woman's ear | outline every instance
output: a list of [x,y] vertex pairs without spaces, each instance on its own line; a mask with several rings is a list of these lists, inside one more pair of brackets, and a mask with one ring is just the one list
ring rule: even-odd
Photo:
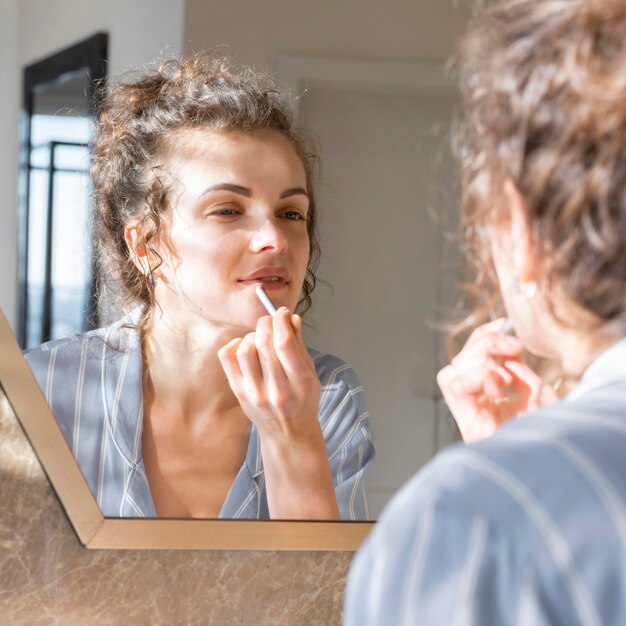
[[510,217],[510,247],[511,260],[516,274],[521,282],[531,282],[536,281],[537,277],[536,255],[526,208],[525,200],[512,180],[508,178],[505,182],[503,188],[504,199],[507,205]]
[[131,259],[142,274],[147,274],[151,271],[150,262],[145,244],[141,241],[139,221],[132,221],[126,224],[124,235]]

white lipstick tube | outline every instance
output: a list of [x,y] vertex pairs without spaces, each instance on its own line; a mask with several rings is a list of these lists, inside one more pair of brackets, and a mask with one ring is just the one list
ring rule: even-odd
[[500,327],[500,332],[503,334],[512,334],[514,333],[514,329],[513,324],[511,317],[507,317],[503,323],[501,329]]
[[277,311],[277,309],[263,288],[258,284],[255,289],[257,296],[268,312],[272,317]]

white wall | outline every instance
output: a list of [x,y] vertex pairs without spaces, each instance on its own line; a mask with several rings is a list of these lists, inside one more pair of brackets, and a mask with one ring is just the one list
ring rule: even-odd
[[0,306],[14,329],[16,324],[17,278],[16,260],[17,252],[16,184],[18,153],[18,119],[21,102],[21,80],[23,67],[85,38],[98,31],[107,31],[109,35],[109,75],[113,76],[123,70],[144,65],[156,56],[173,56],[182,52],[185,4],[183,0],[108,0],[104,3],[100,0],[3,0],[0,4],[0,86],[0,136],[4,139],[0,145],[0,281]]
[[168,55],[178,55],[182,48],[185,4],[183,0],[108,0],[56,0],[49,2],[42,0],[19,0],[19,33],[18,56],[21,64],[28,64],[84,38],[99,30],[108,31],[110,35],[109,46],[110,75],[114,75],[121,70],[142,65],[163,52]]
[[0,144],[0,308],[4,313],[12,327],[15,329],[17,293],[16,285],[17,279],[17,260],[16,253],[17,219],[16,207],[17,189],[16,182],[18,167],[18,109],[20,96],[17,51],[17,42],[18,4],[17,0],[1,0],[0,5],[0,136],[3,140]]
[[406,60],[442,60],[448,57],[470,14],[470,0],[326,0],[304,1],[282,0],[232,0],[217,2],[202,0],[187,0],[185,24],[185,39],[188,49],[212,48],[225,43],[241,63],[254,65],[259,68],[273,70],[278,55],[286,54]]

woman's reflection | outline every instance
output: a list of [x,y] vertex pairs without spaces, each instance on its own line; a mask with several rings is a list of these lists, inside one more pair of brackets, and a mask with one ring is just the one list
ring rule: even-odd
[[[316,213],[311,180],[311,157],[293,127],[290,106],[263,77],[230,69],[224,60],[203,53],[164,65],[158,70],[111,90],[96,121],[93,168],[97,243],[101,268],[130,313],[109,327],[40,346],[26,356],[105,516],[343,519],[367,519],[365,475],[373,460],[374,450],[362,389],[353,369],[335,357],[307,349],[302,339],[300,315],[310,307],[319,248],[315,236]],[[254,290],[262,284],[279,311],[268,317]]]

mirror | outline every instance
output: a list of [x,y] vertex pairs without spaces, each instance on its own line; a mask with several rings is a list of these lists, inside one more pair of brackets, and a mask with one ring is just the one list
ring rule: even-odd
[[[448,128],[457,98],[439,64],[354,61],[300,57],[281,57],[277,74],[281,84],[300,94],[299,122],[318,136],[322,167],[318,196],[322,249],[321,277],[325,280],[316,291],[306,339],[311,346],[344,358],[361,377],[378,447],[378,457],[368,478],[371,517],[376,518],[391,494],[441,447],[454,440],[457,434],[440,400],[434,384],[441,347],[440,334],[431,326],[449,302],[453,273],[444,279],[445,234],[448,221],[441,222],[442,209],[456,206],[451,181],[455,177],[446,150]],[[90,524],[120,529],[107,536],[123,542],[142,533],[128,521],[124,527],[90,510],[80,517],[94,516]],[[54,312],[55,294],[53,262],[42,274],[51,276],[43,298],[36,288],[26,289],[26,304],[48,300]],[[80,323],[88,319],[84,286],[91,281],[88,266],[82,265],[77,286],[66,285],[84,294],[71,307],[82,311]],[[75,98],[76,88],[84,90],[84,77],[75,76],[48,96]],[[34,145],[29,163],[50,167],[53,148]],[[79,111],[74,104],[56,101],[57,110]],[[266,532],[275,537],[279,522],[271,523]],[[157,528],[171,527],[163,520],[149,520]],[[66,155],[74,169],[81,157]],[[362,537],[365,526],[355,525],[355,536]],[[48,323],[50,334],[56,327],[53,312]],[[340,524],[322,523],[321,528],[344,528]],[[74,143],[85,144],[85,136],[70,138]],[[445,183],[438,188],[432,180]]]

